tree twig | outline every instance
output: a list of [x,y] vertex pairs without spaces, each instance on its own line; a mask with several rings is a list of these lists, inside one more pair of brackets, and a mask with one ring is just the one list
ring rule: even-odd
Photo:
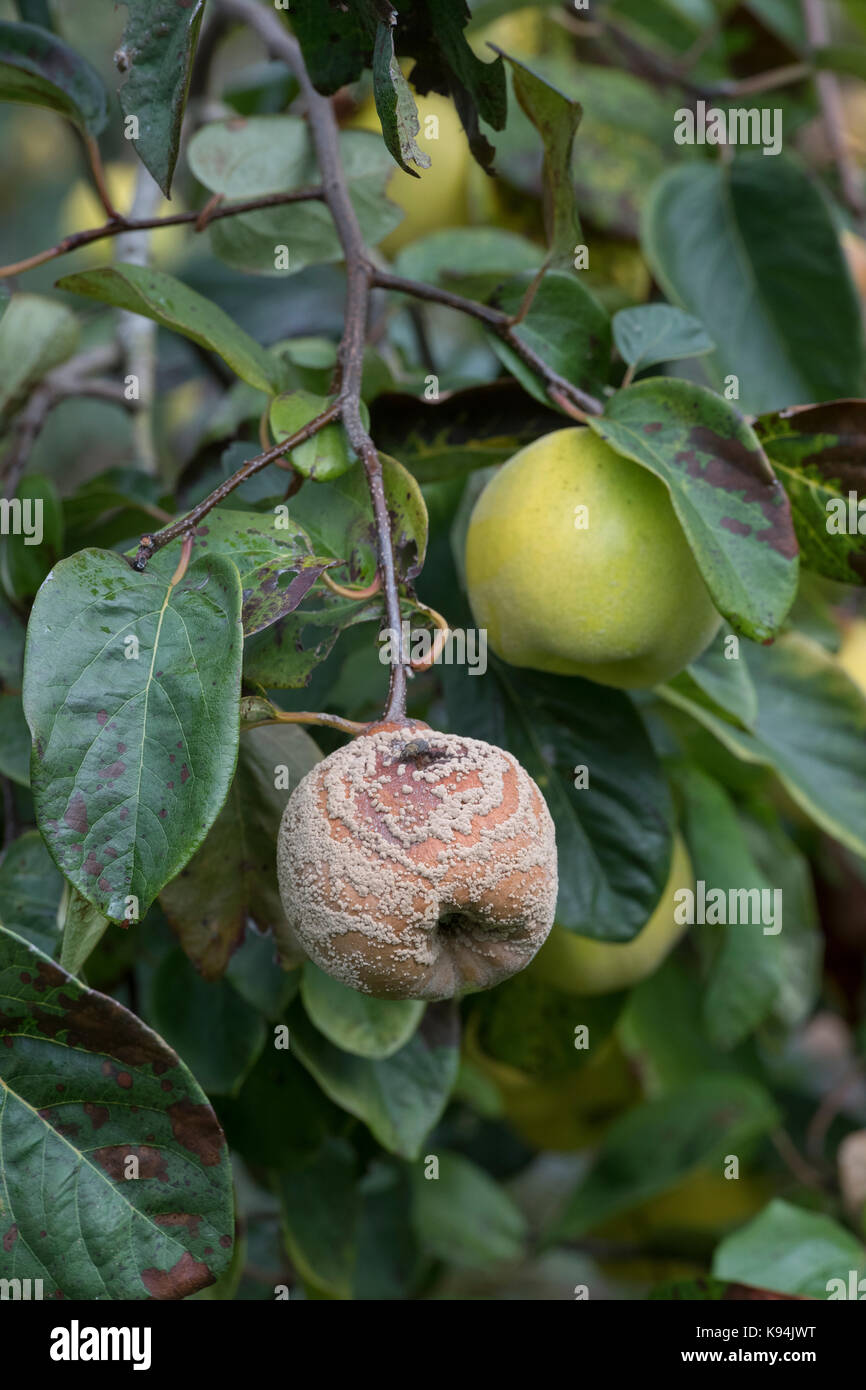
[[[360,400],[368,312],[373,280],[367,250],[348,190],[340,156],[337,124],[330,101],[318,93],[309,78],[299,45],[284,27],[276,11],[249,0],[221,0],[222,12],[245,23],[257,33],[273,56],[285,61],[299,82],[322,181],[324,196],[336,228],[346,264],[347,285],[343,336],[338,351],[340,373],[338,402],[340,414],[349,442],[362,461],[374,511],[378,554],[388,625],[395,633],[400,631],[400,604],[390,524],[381,461],[361,417]],[[398,719],[405,715],[406,669],[400,661],[392,663],[389,693],[384,717]]]
[[[837,74],[831,71],[818,71],[814,76],[828,141],[838,173],[845,203],[856,218],[861,230],[866,226],[866,191],[862,174],[849,146],[845,113]],[[830,36],[827,15],[823,0],[801,0],[807,39],[812,50],[828,45]]]
[[[201,219],[201,210],[158,217],[135,219],[118,216],[98,227],[70,234],[54,246],[19,261],[0,267],[0,279],[8,278],[69,253],[96,241],[130,232],[145,231],[186,224],[195,224]],[[308,187],[264,196],[253,199],[220,205],[210,213],[206,225],[220,219],[279,205],[308,201],[321,201],[324,193],[320,187]]]
[[234,490],[269,464],[275,462],[284,454],[311,438],[328,424],[338,418],[341,409],[339,401],[335,401],[324,411],[285,440],[247,461],[229,478],[225,480],[180,519],[159,531],[142,536],[136,556],[130,562],[133,569],[143,571],[152,555],[176,539],[184,537],[216,506]]
[[45,375],[33,391],[26,405],[13,422],[10,432],[11,441],[0,468],[5,484],[5,496],[11,499],[14,495],[32,449],[52,410],[62,400],[74,397],[89,397],[117,403],[128,410],[134,408],[134,403],[126,400],[122,383],[90,376],[92,372],[109,370],[118,363],[119,351],[117,344],[109,344],[77,355]]
[[602,402],[552,370],[514,331],[515,318],[490,306],[458,295],[434,285],[411,280],[370,265],[369,274],[372,286],[393,290],[417,298],[442,305],[477,319],[486,325],[541,377],[553,399],[559,404],[560,400],[553,393],[572,402],[582,415],[599,415],[604,412]]

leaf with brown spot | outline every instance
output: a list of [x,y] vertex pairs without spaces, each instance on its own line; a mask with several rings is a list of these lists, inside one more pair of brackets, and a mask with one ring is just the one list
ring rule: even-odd
[[795,597],[798,579],[798,546],[787,495],[774,473],[756,435],[732,406],[709,390],[678,378],[649,378],[613,395],[600,417],[591,417],[588,424],[617,451],[656,474],[668,487],[672,503],[716,607],[738,632],[758,642],[775,637]]
[[152,1030],[112,999],[89,989],[20,937],[0,927],[0,1042],[11,1039],[12,1048],[0,1047],[0,1168],[3,1182],[0,1278],[38,1278],[44,1281],[44,1296],[85,1300],[179,1298],[212,1284],[228,1264],[234,1222],[232,1185],[226,1145],[217,1119],[190,1071]]
[[[753,427],[789,496],[804,566],[838,582],[858,584],[866,583],[866,399],[845,399],[817,405],[802,406],[760,417]],[[853,517],[849,503],[854,493]],[[835,530],[836,513],[841,524]],[[834,530],[827,529],[832,519]]]
[[[247,920],[251,918],[263,932],[278,928],[285,935],[285,919],[277,885],[275,850],[277,831],[290,793],[321,756],[313,740],[302,729],[266,726],[245,731],[241,740],[237,767],[226,803],[200,850],[161,894],[161,905],[187,954],[207,981],[221,977],[233,952],[242,940]],[[275,788],[275,769],[285,767],[288,786]]]

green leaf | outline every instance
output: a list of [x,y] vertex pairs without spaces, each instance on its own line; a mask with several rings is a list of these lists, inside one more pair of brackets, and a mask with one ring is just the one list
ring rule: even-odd
[[650,378],[615,394],[605,406],[604,415],[590,418],[590,426],[618,452],[653,471],[668,486],[673,504],[715,605],[737,630],[761,642],[775,635],[794,600],[798,577],[797,545],[787,496],[774,474],[753,431],[730,405],[707,389],[678,379]]
[[381,599],[375,599],[368,603],[341,599],[329,593],[316,596],[317,602],[302,606],[247,643],[244,652],[244,679],[248,683],[271,689],[293,689],[308,685],[313,672],[328,656],[342,632],[361,623],[377,621],[381,623],[383,610]]
[[237,766],[226,801],[199,850],[160,895],[161,904],[187,954],[206,981],[222,976],[233,952],[241,942],[250,919],[265,933],[279,927],[284,936],[287,930],[276,878],[275,844],[280,821],[291,791],[321,757],[311,737],[299,728],[266,726],[245,731],[240,741]]
[[714,1253],[712,1272],[718,1278],[733,1280],[753,1287],[825,1300],[832,1295],[831,1280],[841,1280],[845,1293],[836,1292],[836,1297],[851,1297],[849,1279],[854,1270],[854,1286],[866,1273],[866,1250],[854,1236],[830,1217],[818,1212],[808,1211],[777,1198],[749,1223],[725,1238]]
[[93,298],[131,312],[140,314],[218,354],[237,375],[253,387],[273,395],[283,386],[283,370],[280,362],[245,333],[217,305],[165,272],[130,264],[120,263],[66,276],[57,282],[59,288]]
[[236,761],[242,644],[240,582],[233,564],[219,555],[198,560],[175,587],[151,573],[136,574],[118,554],[90,549],[59,562],[41,589],[31,612],[25,661],[24,708],[34,742],[31,776],[38,823],[55,860],[76,888],[113,921],[143,917],[159,890],[179,872],[203,840],[225,800]]
[[[294,610],[303,600],[320,575],[332,562],[330,557],[318,558],[311,553],[310,541],[303,529],[289,520],[285,526],[282,514],[269,517],[267,513],[221,508],[213,511],[194,530],[191,556],[193,560],[218,555],[232,561],[239,572],[243,597],[242,617],[245,636],[255,634]],[[148,571],[168,580],[176,569],[178,550],[173,546],[157,552],[148,563]],[[131,557],[137,553],[137,547],[126,553]]]
[[4,1160],[4,1206],[0,1221],[4,1277],[43,1279],[45,1296],[81,1300],[179,1299],[214,1282],[229,1262],[234,1228],[231,1177],[226,1146],[214,1113],[186,1067],[161,1039],[113,999],[90,990],[16,935],[0,928],[0,1033],[4,1042],[0,1091],[0,1144]]
[[819,71],[831,71],[856,77],[866,81],[866,47],[849,44],[826,45],[813,51],[811,55],[812,62]]
[[789,497],[804,566],[841,583],[866,583],[866,522],[855,506],[853,518],[849,516],[850,493],[860,498],[866,496],[866,400],[842,400],[764,415],[753,426]]
[[98,944],[108,926],[108,919],[73,888],[69,888],[65,896],[59,961],[61,966],[71,974],[78,974],[92,951]]
[[[601,940],[630,941],[646,924],[664,889],[670,866],[673,812],[668,785],[639,716],[627,695],[580,679],[528,673],[492,661],[486,677],[472,677],[465,668],[441,667],[450,727],[510,750],[538,784],[555,822],[559,864],[558,924]],[[589,769],[588,786],[574,787],[580,768]]]
[[99,134],[108,120],[108,102],[106,89],[98,72],[80,54],[49,31],[35,24],[19,22],[0,22],[0,101],[20,102],[49,108],[60,113],[91,137]]
[[263,1049],[265,1042],[265,1024],[260,1016],[226,980],[209,982],[202,979],[179,947],[162,958],[150,987],[148,1014],[157,1030],[181,1056],[205,1091],[217,1094],[236,1094]]
[[[530,970],[524,970],[473,1000],[472,1024],[477,1023],[477,1036],[481,1051],[486,1055],[523,1073],[536,1084],[571,1077],[588,1062],[598,1057],[617,1022],[626,998],[624,991],[592,997],[580,997],[557,990]],[[587,1027],[590,1045],[577,1048],[575,1035],[577,1027]]]
[[428,168],[431,164],[430,156],[418,146],[416,138],[420,130],[420,122],[414,98],[394,53],[394,29],[391,22],[381,20],[377,24],[372,66],[375,102],[386,146],[397,164],[406,172],[418,177],[409,167],[409,161],[420,168]]
[[[784,962],[780,940],[787,923],[781,921],[782,933],[766,935],[760,922],[721,925],[695,924],[691,932],[716,947],[703,999],[704,1018],[710,1041],[720,1049],[731,1049],[741,1042],[768,1016],[781,990]],[[734,806],[720,785],[695,768],[682,769],[676,781],[684,801],[684,829],[696,879],[705,883],[708,894],[712,890],[772,890],[775,884],[762,873],[753,857]]]
[[129,14],[119,53],[115,58],[119,71],[129,74],[119,91],[119,100],[124,116],[137,116],[140,134],[133,143],[138,155],[167,197],[169,193],[178,153],[184,111],[197,41],[204,11],[204,0],[122,0]]
[[73,354],[78,344],[79,328],[75,315],[66,306],[44,296],[16,292],[11,298],[0,323],[0,413],[6,413],[16,406],[34,384],[52,368],[60,364]]
[[[291,516],[307,531],[316,554],[347,561],[347,566],[337,577],[344,582],[368,586],[376,575],[378,563],[374,519],[365,474],[359,463],[339,477],[314,488],[303,487],[291,503]],[[414,579],[422,569],[426,552],[428,520],[426,506],[418,482],[398,461],[380,452],[385,492],[389,512],[397,572],[404,579]]]
[[744,655],[758,695],[759,711],[753,733],[737,728],[670,687],[659,687],[659,693],[672,704],[689,712],[743,762],[772,769],[799,807],[817,824],[860,856],[866,853],[866,703],[861,692],[829,653],[808,638],[793,632],[770,647],[750,647]]
[[[325,427],[309,440],[293,449],[288,456],[294,466],[303,476],[320,481],[327,481],[347,472],[357,460],[341,423],[336,422]],[[270,426],[276,442],[286,439],[326,410],[332,402],[331,398],[319,396],[304,390],[297,390],[275,398],[270,405]],[[368,415],[365,423],[370,424]]]
[[615,345],[624,361],[637,372],[658,364],[703,355],[713,350],[714,345],[699,320],[670,305],[662,304],[648,304],[622,310],[615,315],[612,326]]
[[447,284],[449,277],[466,276],[492,272],[501,276],[538,269],[543,259],[541,249],[533,242],[504,228],[479,226],[441,229],[406,246],[398,253],[394,268],[403,277],[433,283]]
[[275,1046],[272,1036],[246,1078],[237,1096],[218,1098],[218,1113],[231,1148],[251,1164],[274,1169],[286,1168],[297,1159],[314,1155],[328,1135],[347,1127],[345,1115],[328,1100],[298,1060],[287,1050]]
[[[187,146],[187,158],[193,173],[211,192],[220,193],[230,200],[251,199],[271,193],[319,185],[320,176],[305,123],[300,117],[280,115],[212,123],[200,129]],[[228,264],[247,272],[284,276],[288,272],[274,263],[277,246],[287,247],[291,274],[308,265],[340,260],[344,254],[330,213],[322,201],[306,201],[242,214],[214,222],[209,231],[213,252]],[[386,199],[386,185],[394,170],[393,160],[377,134],[354,130],[340,133],[340,155],[348,190],[366,245],[375,245],[399,224],[403,213]]]
[[572,265],[576,248],[583,240],[571,173],[571,164],[575,138],[583,113],[582,106],[510,54],[503,54],[511,68],[514,93],[522,109],[540,135],[544,149],[542,180],[545,226],[551,265]]
[[729,164],[693,161],[665,175],[656,185],[643,217],[644,248],[667,295],[701,320],[719,350],[706,361],[716,385],[731,373],[738,376],[741,408],[754,413],[860,394],[864,364],[863,339],[859,305],[830,212],[815,183],[787,156],[767,160],[759,155],[739,155]]
[[13,529],[0,543],[0,571],[5,589],[10,598],[19,602],[26,602],[34,597],[46,576],[63,553],[63,519],[60,501],[53,483],[46,475],[27,474],[19,481],[15,496],[21,505],[19,526],[12,511]]
[[[594,394],[601,393],[608,380],[611,355],[611,329],[607,313],[575,274],[551,271],[541,281],[528,312],[515,331],[516,336],[560,376]],[[507,368],[532,396],[544,404],[551,404],[544,384],[513,350],[494,335],[488,334],[490,344]],[[533,277],[529,272],[513,278],[494,295],[493,304],[506,313],[517,314]]]
[[701,704],[746,729],[754,729],[758,714],[757,693],[746,662],[739,657],[739,640],[723,627],[701,657],[666,684],[691,700]]
[[381,449],[399,458],[420,484],[441,482],[475,470],[505,462],[526,445],[562,426],[562,416],[551,407],[540,406],[514,390],[512,382],[504,380],[451,393],[434,403],[407,393],[386,393],[376,398],[371,411],[371,430]]
[[300,984],[300,970],[286,971],[278,963],[275,943],[272,936],[260,933],[255,927],[248,925],[244,940],[231,956],[226,972],[226,977],[242,997],[269,1020],[280,1019],[297,992]]
[[417,1031],[401,1049],[382,1060],[354,1056],[337,1048],[316,1030],[296,1001],[289,1014],[292,1050],[326,1093],[335,1103],[364,1122],[378,1141],[388,1151],[410,1160],[418,1157],[429,1132],[441,1117],[456,1079],[459,1064],[457,1012],[449,1005],[430,1005]]
[[24,716],[21,693],[25,632],[24,626],[17,614],[7,602],[0,598],[0,773],[23,786],[29,786],[30,736]]
[[302,966],[301,995],[307,1015],[318,1030],[336,1046],[356,1056],[380,1060],[391,1056],[406,1044],[416,1030],[425,1011],[425,1002],[417,1000],[381,1000],[365,995],[342,984],[308,961]]
[[0,923],[49,955],[55,954],[59,936],[58,915],[63,889],[63,881],[38,831],[28,831],[17,838],[5,851],[0,869]]
[[707,1075],[656,1100],[648,1101],[618,1119],[603,1139],[595,1164],[588,1175],[578,1184],[552,1234],[558,1240],[573,1240],[602,1223],[677,1185],[678,1180],[699,1168],[721,1163],[725,1153],[734,1152],[778,1125],[778,1116],[770,1095],[758,1084],[737,1075]]
[[327,1139],[320,1151],[277,1174],[277,1190],[280,1198],[283,1232],[288,1256],[305,1281],[332,1298],[351,1299],[361,1207],[355,1153],[345,1139]]
[[412,1185],[412,1223],[420,1244],[434,1257],[462,1268],[483,1268],[507,1261],[518,1260],[522,1256],[528,1235],[526,1218],[501,1186],[485,1171],[459,1153],[447,1151],[437,1154],[438,1172],[428,1177],[425,1169],[416,1164],[411,1171]]

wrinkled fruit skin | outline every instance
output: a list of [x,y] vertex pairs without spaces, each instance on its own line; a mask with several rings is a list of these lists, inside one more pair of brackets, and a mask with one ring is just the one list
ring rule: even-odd
[[287,803],[278,837],[277,862],[281,896],[288,923],[315,964],[349,986],[380,998],[441,999],[492,986],[526,966],[545,940],[553,921],[557,890],[556,848],[553,823],[538,787],[511,754],[478,740],[436,732],[419,723],[400,727],[385,725],[331,754],[306,775]]
[[[617,454],[588,428],[576,427],[550,433],[520,451],[491,478],[475,505],[467,535],[466,572],[469,597],[477,625],[486,629],[492,650],[511,664],[559,674],[581,676],[602,684],[625,688],[648,687],[668,680],[697,658],[716,634],[720,621],[662,481],[641,466]],[[588,507],[588,527],[575,527],[576,507]]]

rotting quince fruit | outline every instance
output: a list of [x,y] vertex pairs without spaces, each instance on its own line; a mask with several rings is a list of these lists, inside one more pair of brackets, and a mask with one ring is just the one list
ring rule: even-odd
[[531,973],[541,980],[569,994],[586,996],[610,993],[632,987],[654,972],[674,947],[687,928],[675,920],[675,894],[677,889],[694,887],[693,870],[685,844],[679,833],[675,837],[670,873],[666,885],[655,909],[644,927],[630,942],[624,943],[597,940],[576,934],[556,924],[531,966]]
[[281,896],[288,923],[313,962],[347,985],[380,998],[442,999],[492,986],[525,967],[541,946],[553,922],[557,891],[557,862],[553,822],[539,788],[510,753],[480,740],[437,732],[420,722],[382,723],[321,761],[304,777],[286,805],[278,836],[277,863]]
[[702,653],[721,623],[665,487],[654,474],[618,454],[588,427],[575,427],[553,432],[526,446],[493,475],[475,504],[466,539],[466,576],[470,602],[477,624],[487,630],[490,647],[510,664],[559,674],[581,676],[606,685],[629,688],[653,686],[670,679]]

